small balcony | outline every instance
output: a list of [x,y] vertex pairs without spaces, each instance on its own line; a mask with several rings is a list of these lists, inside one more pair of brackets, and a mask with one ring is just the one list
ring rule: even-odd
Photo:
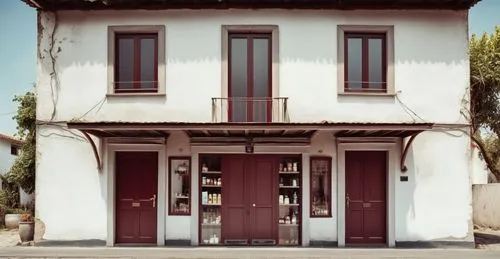
[[253,123],[289,122],[288,108],[287,105],[288,97],[261,97],[263,98],[255,97],[230,97],[226,98],[212,98],[212,122],[231,122],[240,123],[244,122]]

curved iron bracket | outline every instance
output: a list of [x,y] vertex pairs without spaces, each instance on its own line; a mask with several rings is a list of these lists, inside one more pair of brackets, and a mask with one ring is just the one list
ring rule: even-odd
[[400,165],[401,172],[405,173],[408,169],[405,164],[406,157],[409,149],[412,143],[418,134],[422,133],[420,132],[414,133],[416,134],[411,135],[405,146],[405,142],[403,137],[402,144],[402,154],[401,158]]
[[102,165],[98,150],[97,151],[97,147],[95,143],[88,133],[83,130],[80,130],[91,145],[93,150],[94,155],[96,160],[98,170],[100,173],[102,169]]

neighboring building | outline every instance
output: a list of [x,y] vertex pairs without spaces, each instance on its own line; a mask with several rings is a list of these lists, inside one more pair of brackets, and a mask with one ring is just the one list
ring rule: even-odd
[[[5,175],[10,169],[14,163],[15,159],[19,156],[23,142],[18,139],[4,134],[0,134],[0,174]],[[25,191],[20,188],[20,204],[24,205],[33,200],[34,195],[27,194]],[[0,190],[2,187],[2,179],[0,179]]]
[[460,113],[466,105],[469,82],[468,33],[468,9],[478,0],[346,0],[340,1],[304,0],[145,1],[23,0],[39,10],[37,102],[37,215],[45,224],[45,240],[100,240],[110,246],[121,243],[155,243],[159,245],[245,245],[339,246],[379,244],[393,246],[448,244],[473,246],[471,192],[472,154],[468,122]]
[[15,160],[19,154],[22,145],[22,141],[13,137],[7,136],[9,135],[0,134],[0,174],[4,175],[9,171]]
[[492,179],[490,175],[489,170],[487,167],[486,163],[480,154],[480,151],[476,144],[472,143],[472,155],[473,153],[472,160],[472,184],[485,184],[489,183]]

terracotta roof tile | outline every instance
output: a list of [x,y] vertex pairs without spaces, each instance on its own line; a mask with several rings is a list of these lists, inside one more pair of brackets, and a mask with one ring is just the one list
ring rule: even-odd
[[6,135],[0,133],[0,140],[5,140],[13,144],[22,145],[23,143],[23,141],[13,137]]

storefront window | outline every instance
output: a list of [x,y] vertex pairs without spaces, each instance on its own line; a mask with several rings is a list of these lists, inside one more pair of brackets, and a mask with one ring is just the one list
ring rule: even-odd
[[281,158],[279,165],[279,236],[278,245],[300,245],[301,207],[301,177],[302,165],[300,156],[287,156]]
[[311,206],[311,213],[310,217],[331,217],[331,157],[311,157],[310,163],[311,171],[310,169],[311,180],[310,178],[311,186],[310,190]]
[[204,245],[218,245],[222,244],[222,203],[223,205],[222,196],[222,179],[221,156],[215,155],[200,155],[200,166],[199,164],[200,172],[200,199],[201,221],[200,219],[201,231],[200,242]]
[[171,157],[169,160],[170,169],[169,172],[169,215],[190,215],[191,191],[191,172],[190,157]]

